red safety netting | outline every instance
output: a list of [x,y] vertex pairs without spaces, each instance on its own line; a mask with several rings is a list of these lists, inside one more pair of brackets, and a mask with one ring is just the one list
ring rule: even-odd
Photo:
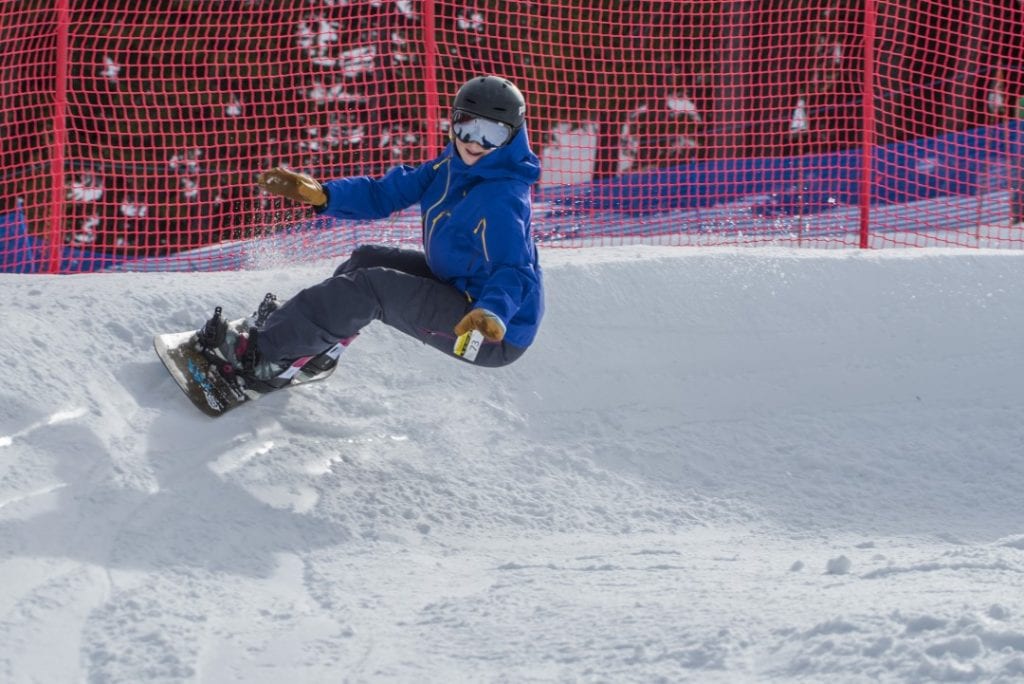
[[236,268],[241,241],[285,241],[292,259],[310,259],[343,253],[362,240],[416,241],[419,229],[415,210],[369,226],[329,222],[259,192],[252,182],[261,170],[280,164],[321,177],[382,173],[396,164],[417,164],[435,156],[447,140],[448,104],[459,84],[477,73],[501,73],[527,93],[529,136],[545,167],[536,191],[535,232],[544,244],[786,244],[867,247],[930,245],[1024,247],[1022,184],[1022,11],[1017,0],[974,2],[799,0],[769,2],[340,0],[150,0],[24,0],[0,4],[0,270],[58,272],[104,268]]

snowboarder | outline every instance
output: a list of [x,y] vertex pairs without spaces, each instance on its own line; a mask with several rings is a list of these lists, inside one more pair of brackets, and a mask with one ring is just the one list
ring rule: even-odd
[[277,167],[261,174],[256,183],[267,192],[310,205],[322,215],[346,219],[380,219],[418,202],[422,217],[422,251],[373,245],[358,246],[329,279],[302,290],[242,333],[206,325],[198,337],[209,350],[225,360],[221,367],[241,378],[247,388],[262,392],[288,384],[289,377],[280,375],[295,359],[314,357],[349,341],[375,319],[450,355],[470,359],[465,342],[473,334],[476,366],[497,367],[517,361],[534,340],[544,311],[542,275],[531,230],[531,185],[539,179],[540,163],[529,144],[525,123],[525,100],[516,86],[504,78],[490,75],[473,78],[459,88],[451,107],[450,142],[438,157],[417,167],[397,166],[380,178],[348,177],[321,183],[308,175]]

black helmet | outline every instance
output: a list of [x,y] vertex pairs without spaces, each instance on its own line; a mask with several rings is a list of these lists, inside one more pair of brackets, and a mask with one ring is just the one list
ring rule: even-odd
[[514,135],[523,126],[525,115],[525,99],[517,87],[506,79],[496,76],[489,75],[476,77],[461,86],[454,99],[453,110],[458,110],[504,123],[510,126]]

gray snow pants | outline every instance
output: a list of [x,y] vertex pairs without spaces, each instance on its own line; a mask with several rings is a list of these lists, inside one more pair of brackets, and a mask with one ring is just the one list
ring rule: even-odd
[[[299,292],[273,313],[259,331],[257,346],[262,357],[278,362],[289,362],[297,358],[319,354],[343,339],[353,337],[372,321],[378,320],[453,357],[454,327],[473,306],[464,294],[437,279],[430,270],[422,252],[369,245],[359,247],[336,270],[333,277]],[[474,363],[479,366],[498,367],[513,363],[526,349],[505,343],[484,342]]]

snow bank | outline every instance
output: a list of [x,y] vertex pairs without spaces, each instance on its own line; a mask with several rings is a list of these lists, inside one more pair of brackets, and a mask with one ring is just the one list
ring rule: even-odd
[[5,681],[200,681],[207,682],[651,680],[1007,680],[1024,675],[1024,517],[1021,513],[1024,390],[1024,253],[1003,251],[828,252],[633,248],[544,252],[549,312],[535,347],[513,367],[491,372],[454,362],[379,325],[364,332],[330,382],[281,392],[215,421],[191,409],[149,350],[153,331],[194,327],[218,303],[229,313],[248,313],[268,288],[283,297],[331,272],[332,264],[247,273],[1,277],[4,384],[0,400],[0,675]]

